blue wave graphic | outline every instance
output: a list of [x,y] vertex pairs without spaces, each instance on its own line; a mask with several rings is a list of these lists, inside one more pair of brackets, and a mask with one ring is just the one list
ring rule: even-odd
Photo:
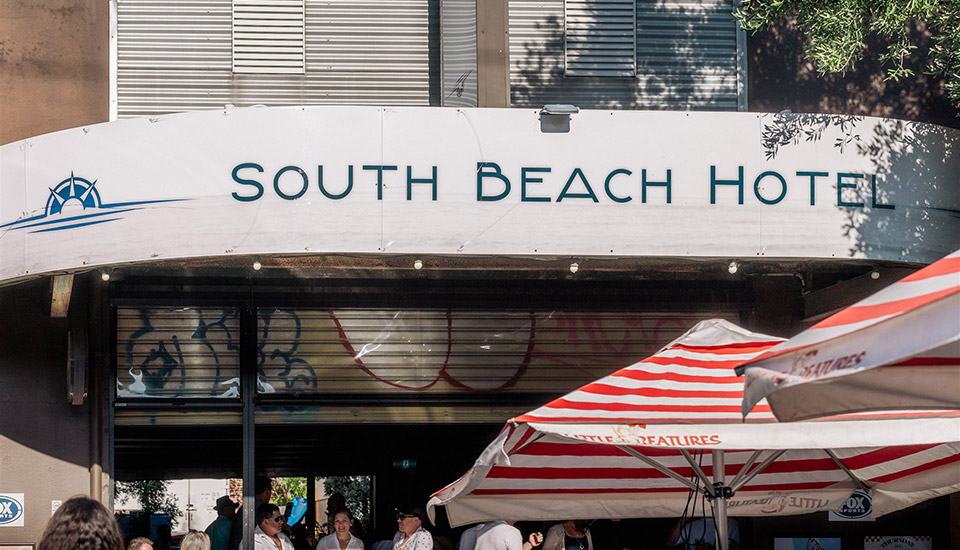
[[[50,217],[46,213],[0,225],[0,229],[18,230],[50,225],[56,226],[27,232],[29,233],[40,233],[64,230],[110,222],[120,220],[124,217],[113,217],[108,219],[92,220],[90,219],[108,216],[115,216],[122,213],[143,209],[146,205],[175,202],[188,201],[193,199],[160,199],[156,200],[136,201],[101,204],[97,212],[64,217],[42,221]],[[78,223],[72,223],[80,220],[91,220]]]

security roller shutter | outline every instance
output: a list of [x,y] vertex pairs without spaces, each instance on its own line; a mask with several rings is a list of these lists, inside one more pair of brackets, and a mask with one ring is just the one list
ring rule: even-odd
[[229,103],[238,106],[261,105],[273,106],[323,104],[388,105],[430,105],[439,103],[439,0],[304,0],[304,63],[303,74],[274,74],[234,72],[233,0],[123,0],[117,3],[117,106],[119,118],[208,109],[221,109]]
[[440,70],[439,53],[439,0],[342,0],[334,2],[307,1],[307,75],[310,85],[310,102],[332,104],[403,105],[439,105]]
[[632,76],[636,75],[636,56],[635,41],[636,29],[634,0],[565,0],[564,22],[565,26],[565,76],[595,76],[599,77]]
[[304,0],[233,0],[232,23],[233,43],[232,52],[234,73],[275,74],[302,74],[304,70]]
[[564,21],[564,0],[509,0],[511,102],[512,106],[539,108],[546,104],[567,103],[587,108],[705,110],[736,110],[738,106],[738,89],[742,85],[738,62],[737,25],[732,15],[733,0],[661,0],[636,2],[636,76],[571,76],[566,73]]
[[118,400],[147,398],[162,399],[205,398],[239,399],[239,312],[235,309],[211,308],[140,308],[124,307],[117,310],[116,386]]
[[[397,309],[261,309],[257,311],[256,360],[258,375],[257,423],[322,423],[501,422],[552,397],[558,396],[649,356],[701,320],[715,316],[736,321],[732,313],[659,313],[635,312]],[[117,425],[238,424],[239,382],[239,311],[227,308],[120,307],[117,312],[116,357]],[[213,408],[190,404],[193,398],[213,398],[229,407]]]
[[511,393],[562,394],[647,357],[709,315],[677,313],[522,311],[409,310],[338,309],[331,310],[276,309],[258,312],[262,377],[259,392],[268,394],[421,395],[452,393]]

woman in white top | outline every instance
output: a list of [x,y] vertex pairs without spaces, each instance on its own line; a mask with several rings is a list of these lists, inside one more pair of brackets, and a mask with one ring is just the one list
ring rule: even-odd
[[352,535],[351,530],[354,520],[351,512],[346,508],[340,508],[334,512],[332,525],[333,525],[334,532],[320,539],[315,550],[364,550],[364,544],[360,539]]
[[399,529],[393,540],[394,544],[394,550],[433,550],[433,536],[422,525],[424,515],[422,510],[418,507],[411,507],[398,510],[397,520]]

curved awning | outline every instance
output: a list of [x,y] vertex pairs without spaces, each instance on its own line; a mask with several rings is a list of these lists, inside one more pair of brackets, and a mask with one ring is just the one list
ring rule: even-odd
[[[124,120],[44,135],[0,147],[0,283],[41,274],[83,270],[93,267],[180,259],[320,254],[581,257],[866,259],[926,263],[960,246],[958,130],[886,119],[832,116],[582,110],[570,115],[542,115],[536,110],[351,107],[289,107],[233,109]],[[555,133],[542,117],[571,116],[569,131]]]

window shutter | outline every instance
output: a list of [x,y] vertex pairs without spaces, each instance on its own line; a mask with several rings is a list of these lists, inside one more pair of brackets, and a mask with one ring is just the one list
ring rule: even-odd
[[631,77],[636,75],[636,10],[634,0],[565,0],[564,11],[565,70],[565,76],[590,76]]
[[233,40],[232,47],[233,73],[281,74],[304,74],[305,56],[304,0],[233,0],[232,26]]

